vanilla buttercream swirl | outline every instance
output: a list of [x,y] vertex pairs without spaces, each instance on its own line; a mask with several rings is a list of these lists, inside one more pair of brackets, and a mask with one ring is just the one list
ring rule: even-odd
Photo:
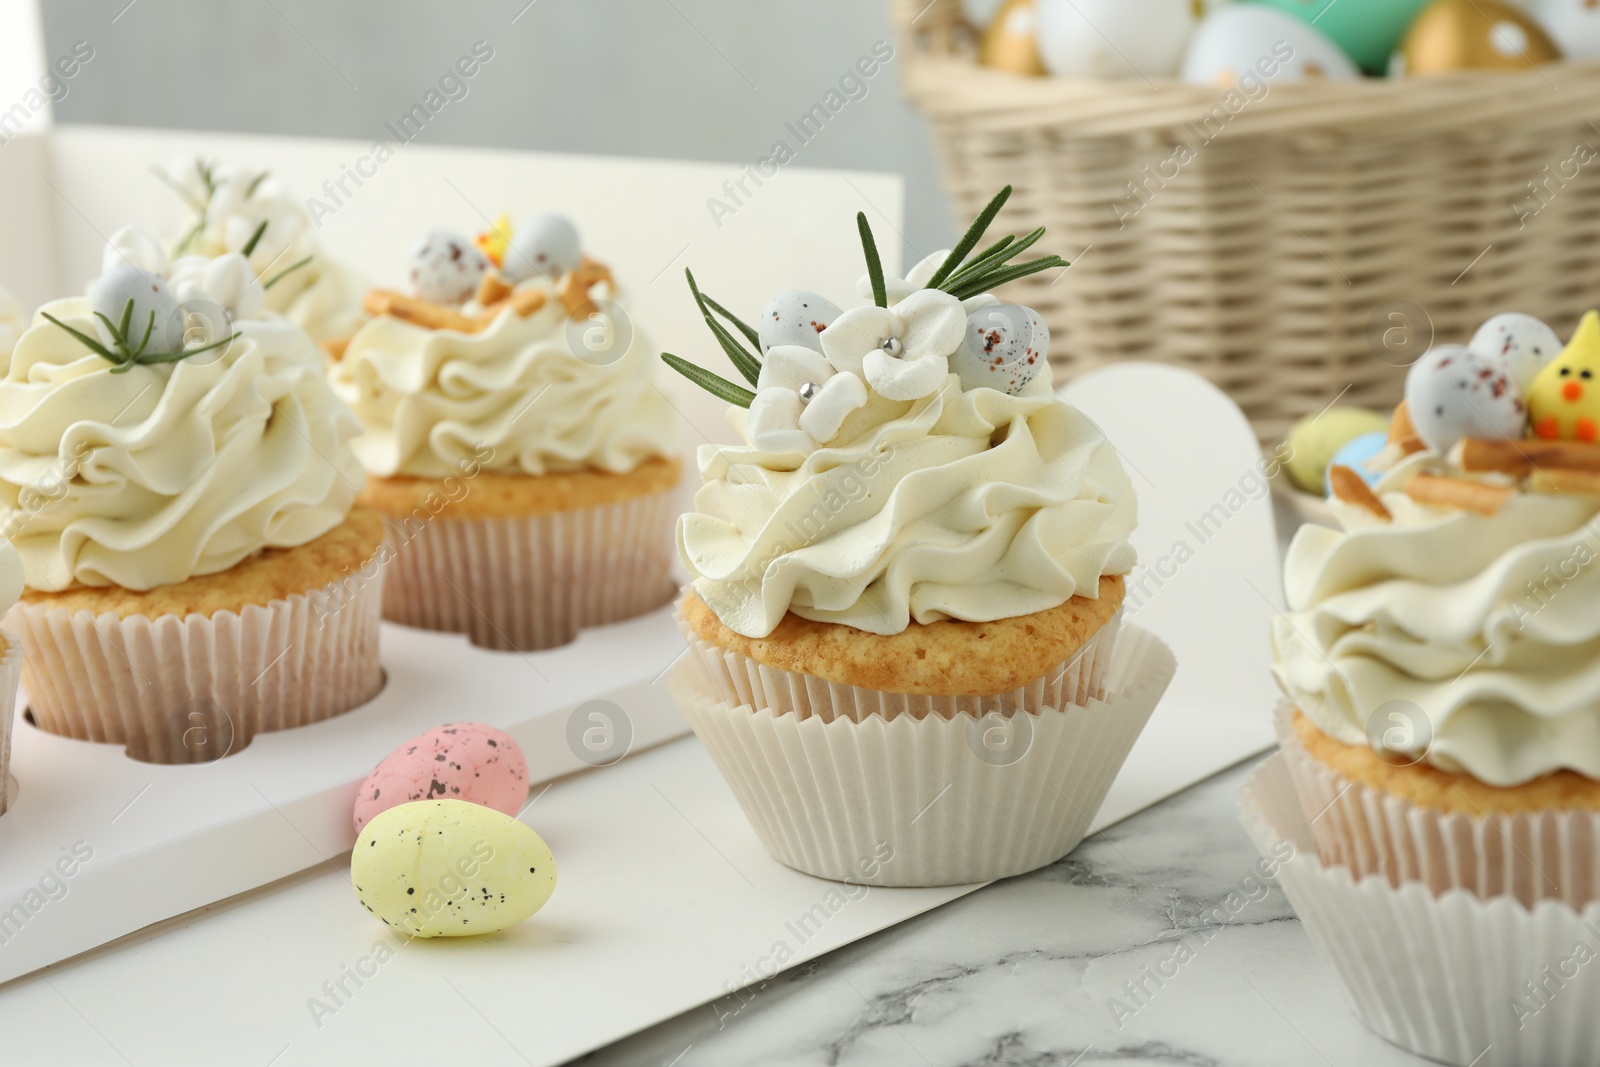
[[[376,317],[359,331],[328,374],[336,392],[352,407],[366,429],[352,444],[368,471],[379,476],[445,477],[470,459],[492,469],[536,475],[586,469],[625,473],[651,458],[671,453],[676,427],[672,407],[652,383],[653,357],[643,333],[634,329],[626,350],[617,358],[580,359],[567,333],[601,327],[570,320],[552,294],[540,310],[525,318],[508,308],[479,334],[427,329],[397,318]],[[494,458],[481,461],[485,446]]]
[[[224,347],[171,363],[134,366],[122,374],[65,331],[38,316],[14,346],[0,379],[0,516],[20,555],[29,586],[43,591],[112,584],[141,591],[224,570],[264,549],[300,546],[342,523],[354,502],[363,475],[348,442],[359,427],[322,378],[324,359],[301,330],[275,315],[232,321],[238,337]],[[92,337],[96,328],[86,299],[51,302],[43,310]]]
[[[1055,608],[1075,595],[1098,597],[1100,576],[1127,573],[1136,559],[1127,539],[1136,524],[1135,496],[1116,451],[1089,417],[1054,396],[1046,369],[1017,397],[990,389],[963,390],[953,373],[935,392],[916,401],[891,401],[874,394],[863,408],[850,415],[834,438],[803,458],[745,446],[701,446],[698,458],[704,484],[678,528],[679,551],[700,596],[730,628],[748,637],[768,636],[787,613],[880,634],[899,633],[910,624],[946,620],[991,621]],[[743,433],[744,412],[734,408],[732,419]]]
[[1518,492],[1493,515],[1420,505],[1402,491],[1415,473],[1442,466],[1425,452],[1392,471],[1377,488],[1393,519],[1386,522],[1353,505],[1332,502],[1344,529],[1306,525],[1294,536],[1285,565],[1289,613],[1275,621],[1272,634],[1276,676],[1289,697],[1320,728],[1346,744],[1374,744],[1501,787],[1519,784],[1565,767],[1600,779],[1600,499],[1588,496]]

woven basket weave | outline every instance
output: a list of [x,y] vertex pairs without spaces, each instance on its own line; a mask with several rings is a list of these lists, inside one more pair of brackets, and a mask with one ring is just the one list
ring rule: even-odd
[[[1263,442],[1279,440],[1294,418],[1334,401],[1383,408],[1400,399],[1405,367],[1429,341],[1464,343],[1485,317],[1505,309],[1529,312],[1568,336],[1583,311],[1600,303],[1600,122],[1600,66],[1550,65],[1528,73],[1447,75],[1410,80],[1282,84],[1212,125],[1213,140],[1202,140],[1195,127],[1221,103],[1223,91],[1166,80],[1087,81],[1020,77],[977,66],[958,0],[890,0],[901,37],[902,78],[909,98],[930,117],[957,215],[970,217],[1005,183],[1017,189],[992,231],[1021,233],[1046,224],[1048,248],[1075,264],[1012,284],[1005,296],[1042,312],[1052,332],[1052,359],[1067,375],[1131,357],[1186,365],[1218,384],[1241,405]],[[1160,173],[1182,143],[1194,153],[1170,181]],[[1579,144],[1594,154],[1585,165],[1574,157]],[[1145,184],[1140,200],[1130,196],[1129,182]]]

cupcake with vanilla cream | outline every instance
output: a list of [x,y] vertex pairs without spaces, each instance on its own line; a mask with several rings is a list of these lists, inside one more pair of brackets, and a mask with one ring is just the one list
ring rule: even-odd
[[362,500],[386,515],[394,558],[384,603],[387,618],[409,625],[468,634],[475,644],[496,649],[535,650],[567,643],[584,627],[616,622],[658,608],[673,595],[671,529],[680,465],[673,452],[675,413],[651,380],[652,361],[645,340],[614,300],[609,269],[582,254],[576,231],[566,219],[542,215],[514,232],[504,219],[476,242],[439,230],[419,241],[409,266],[410,292],[374,290],[365,303],[373,315],[329,372],[333,387],[353,408],[365,428],[352,444],[368,473]]
[[377,652],[381,573],[362,568],[382,544],[383,522],[372,512],[353,508],[362,473],[349,444],[358,424],[323,379],[325,359],[302,330],[266,308],[263,288],[248,260],[252,245],[219,257],[189,256],[168,262],[155,240],[125,232],[107,249],[105,267],[88,296],[47,303],[15,344],[0,379],[0,527],[21,556],[27,586],[6,619],[26,649],[23,677],[35,721],[45,731],[124,745],[138,757],[160,762],[202,762],[243,747],[258,732],[297,726],[343,713],[370,699],[382,684]]
[[858,219],[867,253],[869,306],[843,310],[818,294],[791,290],[770,302],[753,329],[690,286],[746,388],[670,354],[666,362],[729,402],[742,445],[700,448],[702,487],[678,528],[679,554],[694,580],[680,607],[691,654],[669,675],[669,686],[771,853],[787,865],[824,877],[891,885],[957,884],[1011,875],[1052,862],[1076,845],[1172,673],[1170,653],[1143,632],[1118,632],[1137,503],[1117,453],[1090,419],[1053,395],[1046,330],[1036,313],[991,296],[992,285],[1061,263],[1055,256],[1011,264],[1041,233],[971,254],[1007,189],[952,252],[929,257],[902,280],[883,276],[865,218]]

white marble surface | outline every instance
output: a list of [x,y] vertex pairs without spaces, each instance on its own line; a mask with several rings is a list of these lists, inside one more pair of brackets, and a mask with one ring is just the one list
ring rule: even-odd
[[1376,1067],[1427,1063],[1385,1043],[1355,1021],[1331,973],[1318,958],[1280,890],[1260,878],[1255,851],[1237,820],[1237,795],[1253,759],[1097,835],[1052,867],[995,885],[577,1061],[588,1067],[744,1067],[749,1064],[908,1067],[1150,1065],[1277,1067],[1287,1064]]

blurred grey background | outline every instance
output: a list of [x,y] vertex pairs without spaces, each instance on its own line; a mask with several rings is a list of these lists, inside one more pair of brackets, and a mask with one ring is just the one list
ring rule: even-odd
[[[950,244],[955,232],[924,120],[902,101],[897,47],[884,0],[490,0],[475,3],[399,0],[40,0],[48,57],[64,54],[80,39],[90,42],[96,54],[54,110],[58,122],[393,140],[384,128],[420,101],[478,40],[487,43],[494,55],[424,127],[417,142],[728,162],[730,181],[784,140],[794,149],[794,165],[899,172],[907,183],[906,263]],[[802,144],[797,122],[832,91],[844,104]],[[896,55],[871,78],[859,78],[856,62],[886,44]]]

